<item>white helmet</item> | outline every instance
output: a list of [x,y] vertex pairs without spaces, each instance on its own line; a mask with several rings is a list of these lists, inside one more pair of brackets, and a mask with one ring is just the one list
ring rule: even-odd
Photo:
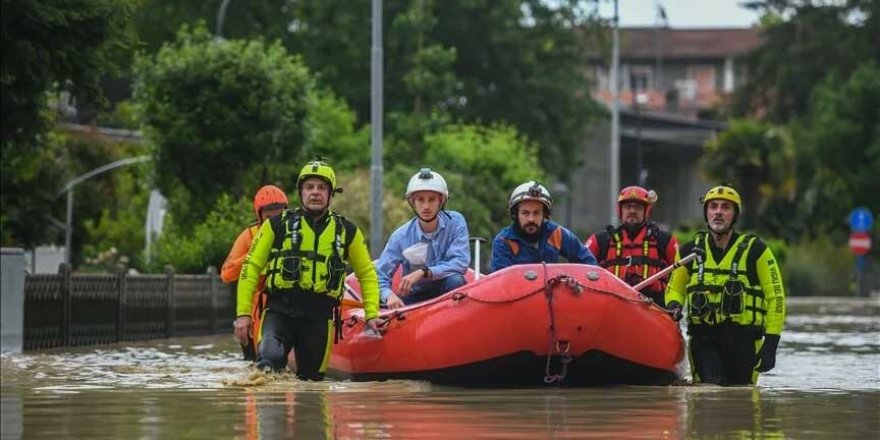
[[412,176],[407,186],[406,195],[407,200],[414,193],[420,191],[430,191],[442,194],[444,204],[447,200],[449,195],[447,185],[445,180],[439,173],[431,171],[431,168],[422,168],[419,173]]
[[518,203],[525,200],[535,200],[541,202],[545,207],[545,216],[549,216],[552,206],[552,198],[547,188],[533,180],[524,183],[516,187],[509,198],[508,208],[512,216],[516,217],[515,207]]

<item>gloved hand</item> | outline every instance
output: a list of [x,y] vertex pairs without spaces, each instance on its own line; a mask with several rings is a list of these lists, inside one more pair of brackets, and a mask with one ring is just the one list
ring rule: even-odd
[[781,335],[767,334],[764,337],[764,342],[757,354],[756,358],[756,366],[755,370],[762,373],[772,370],[775,366],[775,362],[776,352]]
[[671,317],[677,322],[681,320],[683,316],[682,309],[682,305],[676,301],[670,301],[667,305],[667,310]]

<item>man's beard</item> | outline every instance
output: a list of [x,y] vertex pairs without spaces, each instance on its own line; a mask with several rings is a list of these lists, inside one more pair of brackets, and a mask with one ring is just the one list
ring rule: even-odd
[[644,221],[636,224],[626,223],[626,222],[621,225],[623,229],[627,232],[630,237],[637,235],[644,225]]
[[723,229],[719,230],[721,226],[717,226],[713,223],[710,222],[709,226],[709,230],[713,233],[720,236],[723,236],[731,232],[733,224],[727,224],[723,226]]
[[531,233],[527,232],[525,228],[522,227],[518,221],[514,223],[514,227],[517,231],[526,241],[531,242],[536,242],[540,239],[542,231],[543,225],[543,221],[541,224],[529,223],[529,225],[536,225],[535,233]]
[[328,210],[329,206],[326,206],[320,209],[312,209],[305,205],[302,206],[302,207],[307,216],[313,219],[319,218],[325,214]]

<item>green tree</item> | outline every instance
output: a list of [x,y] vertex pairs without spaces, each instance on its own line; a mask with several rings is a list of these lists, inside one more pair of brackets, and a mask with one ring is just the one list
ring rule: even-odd
[[750,227],[769,227],[784,228],[786,225],[758,224],[766,207],[776,201],[792,201],[796,193],[797,176],[796,167],[797,154],[793,139],[786,128],[751,120],[732,120],[728,130],[706,144],[705,153],[702,159],[702,170],[712,180],[718,182],[730,182],[742,194],[744,207],[743,218],[745,224]]
[[749,80],[736,91],[734,106],[738,114],[755,113],[778,122],[786,122],[808,114],[813,90],[832,72],[836,71],[845,78],[854,71],[863,60],[880,60],[880,8],[875,0],[849,0],[842,2],[825,2],[813,0],[764,0],[747,2],[749,6],[764,13],[762,28],[762,44],[745,58]]
[[[412,157],[420,157],[425,141],[419,134],[436,127],[435,112],[450,113],[451,119],[470,124],[501,122],[511,124],[538,144],[542,166],[563,177],[576,163],[585,128],[597,110],[587,90],[588,82],[584,74],[587,41],[574,29],[592,25],[593,17],[582,12],[577,1],[545,2],[534,0],[483,0],[460,2],[422,0],[398,0],[384,2],[385,30],[385,85],[389,132],[413,150]],[[370,81],[352,81],[352,78],[369,78],[370,10],[368,1],[351,2],[346,8],[319,0],[302,0],[291,5],[293,18],[286,44],[294,53],[301,53],[320,81],[338,93],[350,103],[363,122],[369,119]]]
[[851,209],[857,206],[866,206],[875,213],[880,211],[880,118],[880,65],[873,62],[864,64],[846,80],[837,75],[832,75],[815,91],[811,114],[802,127],[803,150],[810,159],[810,176],[804,176],[806,189],[803,206],[814,232],[837,231],[841,233],[846,229],[844,220]]
[[[497,0],[441,1],[434,0],[387,0],[383,2],[386,132],[404,144],[411,154],[392,157],[392,163],[423,156],[424,135],[438,128],[436,113],[449,113],[449,119],[471,124],[508,123],[537,143],[542,166],[563,178],[577,164],[581,143],[591,117],[599,112],[589,95],[585,52],[590,43],[589,30],[598,28],[597,19],[583,1]],[[353,108],[361,124],[369,120],[370,98],[371,9],[369,0],[350,0],[341,8],[339,3],[320,0],[299,0],[295,2],[230,2],[224,36],[235,38],[279,38],[292,53],[301,55],[321,85],[333,91]],[[214,23],[219,3],[160,0],[144,0],[135,17],[140,34],[150,48],[169,40],[179,25],[204,20]]]
[[[133,13],[132,21],[136,32],[148,53],[155,53],[166,43],[174,41],[178,31],[184,25],[194,25],[199,22],[206,22],[212,35],[217,33],[217,20],[223,0],[210,1],[198,0],[136,0],[137,6]],[[281,38],[286,34],[290,18],[289,1],[248,1],[232,0],[227,3],[226,12],[223,18],[222,38],[233,39],[262,38],[271,41]]]
[[469,123],[504,122],[511,124],[521,133],[537,144],[541,165],[563,181],[580,160],[579,150],[592,117],[598,116],[598,108],[590,96],[588,79],[585,75],[587,40],[580,31],[595,26],[594,17],[582,10],[578,1],[547,2],[538,0],[508,1],[483,0],[459,3],[458,7],[451,7],[441,1],[436,11],[438,25],[433,35],[445,46],[455,48],[457,55],[455,67],[460,84],[450,106],[453,116]]
[[0,160],[0,179],[2,186],[0,223],[4,245],[32,246],[53,239],[55,232],[49,228],[34,228],[33,224],[48,224],[49,206],[60,188],[52,183],[60,180],[65,164],[60,164],[48,150],[58,145],[49,133],[52,125],[52,116],[47,107],[48,92],[67,91],[81,105],[100,101],[98,82],[101,75],[115,68],[113,61],[115,53],[127,45],[125,25],[131,9],[127,0],[62,1],[58,0],[2,0],[2,74],[0,78],[2,101]]
[[[66,156],[64,152],[64,136],[56,132],[49,132],[41,136],[42,146],[25,154],[25,151],[4,151],[2,166],[2,190],[0,196],[2,203],[0,210],[0,231],[3,246],[12,246],[31,247],[45,243],[60,242],[63,235],[59,235],[59,230],[50,226],[51,222],[52,209],[46,209],[56,205],[60,205],[57,192],[61,189],[64,183],[64,168]],[[9,150],[18,150],[18,146],[8,146]],[[47,227],[34,227],[37,223]]]
[[368,127],[357,128],[356,116],[346,103],[331,92],[316,89],[311,91],[307,98],[307,113],[304,123],[304,142],[302,153],[296,163],[305,163],[315,157],[321,157],[330,159],[334,168],[338,170],[348,170],[370,165],[370,135]]
[[[420,166],[429,167],[439,172],[445,177],[450,188],[449,209],[460,211],[467,218],[471,235],[490,239],[510,221],[507,206],[508,195],[517,185],[532,179],[543,181],[544,174],[540,167],[536,146],[521,135],[511,126],[484,127],[469,125],[451,125],[426,138],[427,153]],[[417,169],[410,167],[404,178],[398,180],[404,184]],[[402,187],[399,194],[403,194]]]
[[181,225],[193,225],[202,219],[221,194],[229,192],[236,198],[248,195],[263,182],[293,182],[299,167],[290,160],[298,157],[303,145],[303,127],[312,81],[308,71],[297,58],[291,56],[278,44],[268,45],[259,40],[215,42],[203,26],[191,31],[184,29],[175,43],[164,47],[154,56],[141,57],[137,62],[135,95],[149,140],[154,144],[157,187],[173,196],[171,208]]

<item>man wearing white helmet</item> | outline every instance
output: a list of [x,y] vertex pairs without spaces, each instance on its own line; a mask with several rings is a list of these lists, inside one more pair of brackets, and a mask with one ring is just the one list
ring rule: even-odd
[[[469,231],[464,217],[459,212],[443,210],[449,196],[446,180],[438,173],[423,167],[418,174],[413,175],[407,186],[406,197],[416,216],[393,232],[377,263],[377,269],[382,303],[392,309],[433,298],[466,284],[464,275],[470,263],[469,242]],[[402,277],[396,292],[392,288],[393,275],[399,266],[403,267]]]
[[504,228],[493,240],[491,268],[493,272],[518,264],[541,263],[557,263],[560,256],[572,263],[596,265],[597,261],[593,255],[571,231],[549,220],[552,204],[552,199],[547,188],[533,180],[518,186],[511,194],[508,205],[508,210],[513,221],[511,226]]

